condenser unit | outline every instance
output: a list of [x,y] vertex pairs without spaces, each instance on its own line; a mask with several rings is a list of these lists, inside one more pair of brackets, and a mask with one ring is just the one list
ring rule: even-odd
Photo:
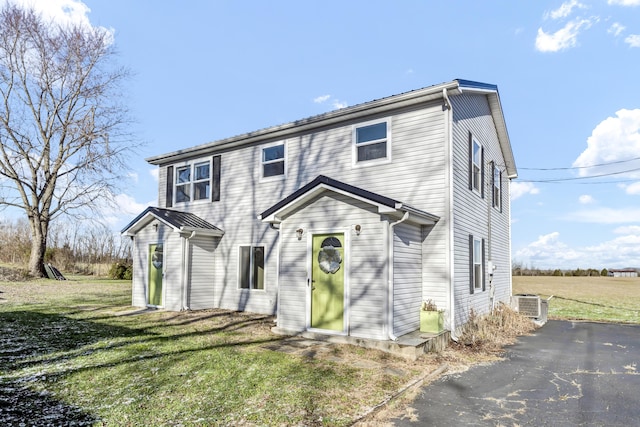
[[541,316],[541,298],[536,295],[515,295],[512,297],[513,305],[514,309],[520,313],[528,317],[537,318]]

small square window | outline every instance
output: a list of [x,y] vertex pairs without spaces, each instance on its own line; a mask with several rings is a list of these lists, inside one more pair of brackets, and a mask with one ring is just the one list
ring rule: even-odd
[[[193,201],[208,200],[212,200],[212,168],[211,161],[207,160],[192,164],[176,167],[175,172],[175,197],[174,199],[176,203],[187,203]],[[213,178],[217,181],[213,183],[219,189],[219,173]],[[214,163],[217,158],[219,166],[219,156],[214,156]],[[168,185],[171,180],[168,179]]]
[[390,147],[389,141],[388,126],[388,121],[381,122],[363,125],[355,127],[354,134],[355,158],[355,163],[363,162],[380,159],[390,159],[389,151]]
[[285,176],[285,146],[283,143],[277,145],[266,147],[262,149],[262,157],[261,161],[262,165],[262,177],[265,178],[281,176]]

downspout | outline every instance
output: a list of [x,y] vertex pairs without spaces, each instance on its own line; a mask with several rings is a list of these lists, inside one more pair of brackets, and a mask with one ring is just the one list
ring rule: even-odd
[[387,315],[388,325],[388,336],[391,341],[396,341],[398,337],[394,333],[393,327],[394,313],[393,304],[394,306],[394,256],[393,245],[394,241],[393,236],[393,230],[395,226],[405,221],[409,218],[409,212],[405,211],[403,217],[397,221],[389,224],[389,232],[387,249],[388,281]]
[[190,308],[186,306],[187,296],[187,289],[188,273],[187,269],[188,259],[188,241],[197,235],[195,230],[187,237],[183,237],[182,244],[182,250],[183,254],[182,261],[182,269],[181,292],[181,311],[188,311]]
[[453,198],[454,194],[453,181],[453,158],[452,127],[452,105],[448,96],[446,88],[443,88],[442,94],[443,96],[445,112],[445,140],[448,146],[448,168],[448,179],[449,195],[448,206],[449,210],[448,215],[448,222],[447,226],[449,231],[448,244],[448,259],[446,264],[449,275],[449,320],[450,336],[452,340],[457,342],[458,338],[456,334],[455,315],[455,281],[454,272],[455,268],[454,261],[454,215]]

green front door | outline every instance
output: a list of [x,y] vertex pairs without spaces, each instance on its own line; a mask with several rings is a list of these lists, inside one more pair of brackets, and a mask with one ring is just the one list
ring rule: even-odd
[[344,234],[323,234],[313,236],[312,243],[312,250],[311,323],[312,328],[338,331],[342,332],[344,328]]
[[154,306],[162,306],[162,291],[163,269],[163,244],[153,244],[149,246],[149,264],[148,268],[149,273],[148,290],[148,304]]

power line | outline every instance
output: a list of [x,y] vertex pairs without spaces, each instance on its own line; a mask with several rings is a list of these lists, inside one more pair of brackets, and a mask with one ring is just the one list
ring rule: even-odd
[[630,162],[637,160],[640,160],[640,157],[631,158],[631,159],[615,161],[597,164],[586,166],[570,167],[548,168],[534,168],[518,167],[519,170],[548,171],[569,170],[584,169],[596,167],[605,166],[623,163]]
[[640,171],[640,168],[636,168],[617,172],[613,172],[604,174],[594,175],[583,177],[561,178],[546,179],[536,180],[518,180],[521,182],[544,183],[551,183],[571,181],[588,179],[604,177],[616,175],[638,171]]

